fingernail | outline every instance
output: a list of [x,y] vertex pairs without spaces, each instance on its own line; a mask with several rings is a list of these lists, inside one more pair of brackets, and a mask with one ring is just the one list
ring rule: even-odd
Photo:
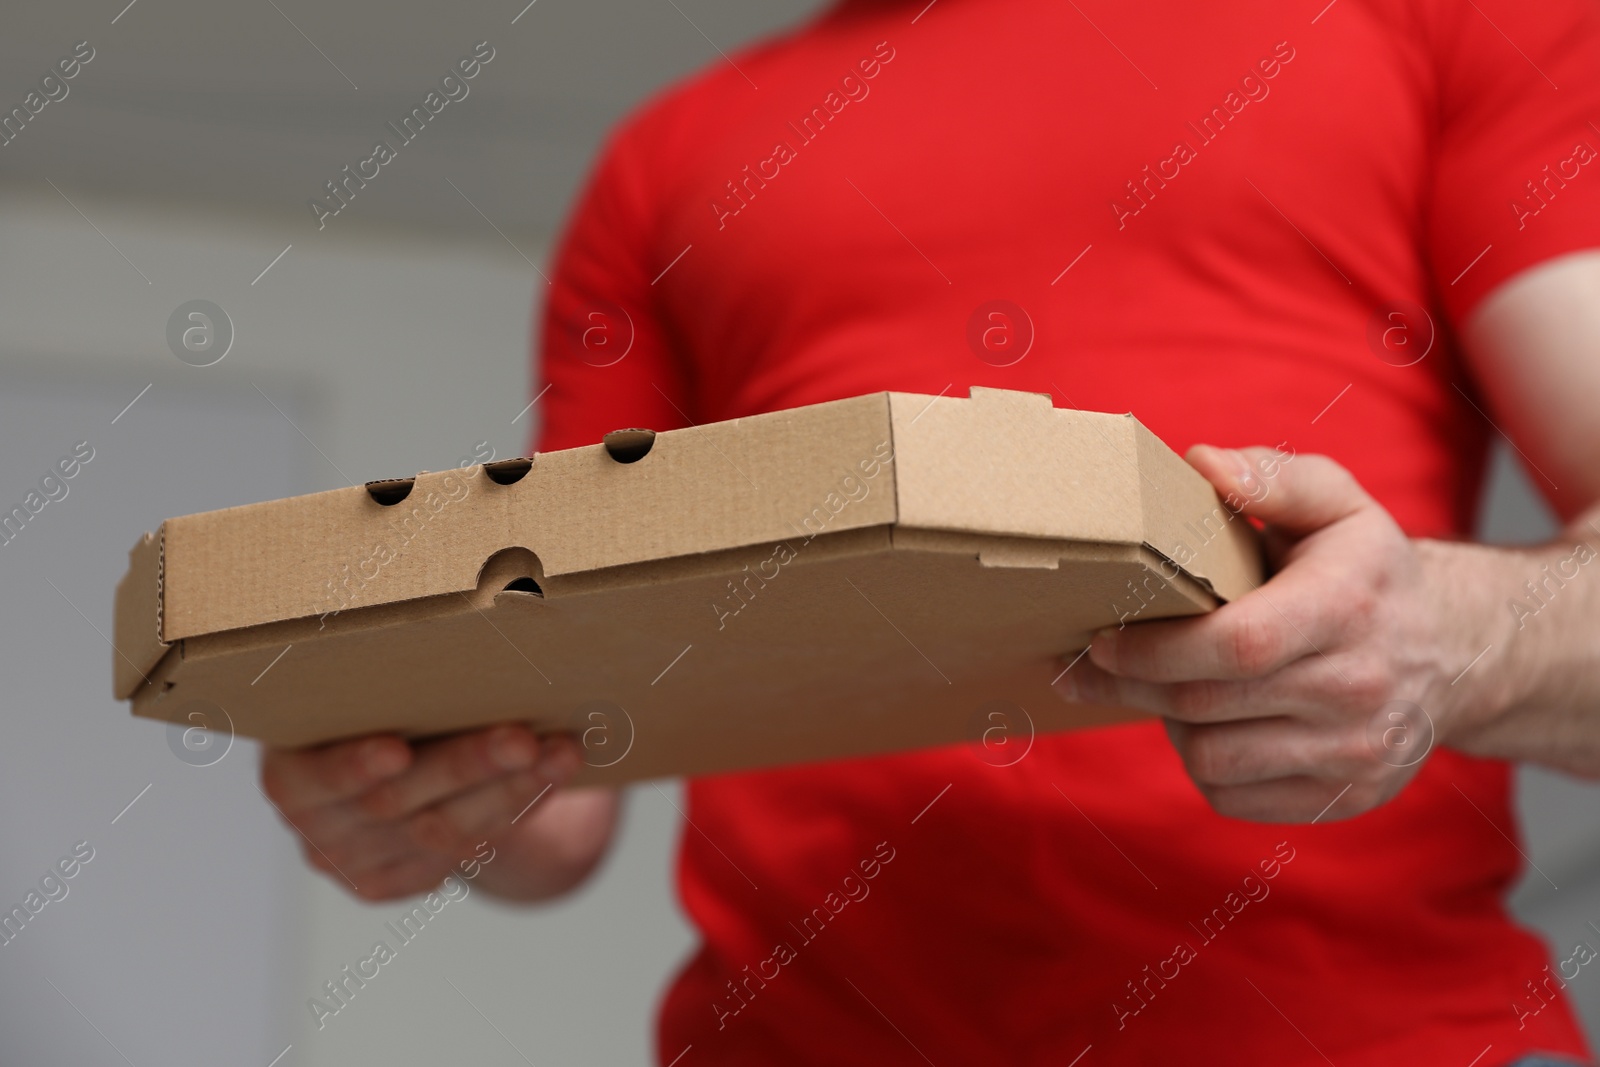
[[575,747],[568,741],[561,739],[554,739],[546,742],[536,766],[537,772],[548,781],[559,783],[566,781],[576,771],[579,760]]
[[1090,657],[1099,666],[1108,672],[1115,673],[1118,641],[1117,630],[1108,628],[1098,632],[1093,640],[1093,646],[1095,650]]
[[1259,483],[1254,467],[1244,453],[1238,450],[1228,450],[1231,462],[1234,467],[1236,480],[1240,486],[1247,494],[1255,491]]
[[504,770],[511,771],[524,769],[533,765],[537,754],[536,748],[530,738],[520,731],[508,730],[494,737],[492,748],[492,757],[497,765]]
[[1079,698],[1079,688],[1069,668],[1053,685],[1061,699],[1068,702],[1077,702]]

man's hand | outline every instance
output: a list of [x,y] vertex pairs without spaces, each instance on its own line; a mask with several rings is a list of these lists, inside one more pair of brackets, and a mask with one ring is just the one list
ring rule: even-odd
[[578,769],[581,754],[571,738],[538,739],[523,725],[505,725],[416,744],[386,734],[304,750],[268,749],[262,762],[263,790],[300,835],[307,862],[365,900],[391,899],[431,890],[484,840],[494,843],[499,861],[482,867],[482,884],[491,892],[520,899],[543,899],[569,889],[593,868],[611,835],[617,801],[610,790],[557,791]]
[[[1322,456],[1300,456],[1285,464],[1271,449],[1227,450],[1198,445],[1187,457],[1224,498],[1243,501],[1241,513],[1263,521],[1273,577],[1256,590],[1204,616],[1141,623],[1097,634],[1087,656],[1056,682],[1065,699],[1139,708],[1165,717],[1170,738],[1195,782],[1219,814],[1258,821],[1293,822],[1352,816],[1389,800],[1410,780],[1432,744],[1448,738],[1475,687],[1451,684],[1504,623],[1489,616],[1488,601],[1466,605],[1452,587],[1497,566],[1491,550],[1477,549],[1476,574],[1460,574],[1454,550],[1475,548],[1411,540],[1344,468]],[[1500,563],[1508,590],[1520,582]]]
[[1459,326],[1466,361],[1487,402],[1485,417],[1509,436],[1567,529],[1548,545],[1511,549],[1405,538],[1391,518],[1340,467],[1323,457],[1301,456],[1263,480],[1265,450],[1228,451],[1198,446],[1188,458],[1224,496],[1247,501],[1241,511],[1266,523],[1269,554],[1278,572],[1258,590],[1197,619],[1141,623],[1097,637],[1090,653],[1059,682],[1068,698],[1129,706],[1164,715],[1180,755],[1208,800],[1223,814],[1272,822],[1344,817],[1371,808],[1399,792],[1429,748],[1440,743],[1483,757],[1530,760],[1600,778],[1600,463],[1600,422],[1592,417],[1600,388],[1600,251],[1589,250],[1542,262],[1498,286]]

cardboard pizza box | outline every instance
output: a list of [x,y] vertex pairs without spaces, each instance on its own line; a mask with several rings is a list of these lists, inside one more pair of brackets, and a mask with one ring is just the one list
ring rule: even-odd
[[1049,686],[1099,627],[1209,611],[1262,581],[1258,538],[1201,477],[1132,417],[1055,408],[1045,395],[975,388],[970,398],[881,393],[667,432],[618,431],[596,445],[171,519],[135,546],[116,595],[114,689],[140,715],[299,747],[384,730],[418,738],[511,719],[580,736],[586,757],[580,784],[721,772],[967,741],[991,763],[1020,760],[1036,733],[1129,720],[1132,711],[1064,705]]

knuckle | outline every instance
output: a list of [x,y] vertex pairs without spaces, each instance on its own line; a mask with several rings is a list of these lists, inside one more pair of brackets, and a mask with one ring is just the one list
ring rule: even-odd
[[1191,775],[1199,784],[1214,786],[1227,784],[1237,768],[1237,757],[1224,738],[1212,731],[1196,730],[1188,739],[1182,753]]
[[1202,680],[1191,682],[1173,684],[1169,691],[1170,706],[1175,716],[1187,720],[1202,720],[1210,717],[1219,709],[1221,689],[1210,682]]
[[1281,643],[1274,628],[1259,616],[1246,614],[1237,618],[1228,633],[1225,653],[1232,669],[1243,676],[1256,676],[1266,671],[1275,661]]
[[1376,589],[1364,581],[1352,580],[1347,585],[1348,592],[1344,600],[1344,610],[1347,628],[1359,632],[1366,632],[1372,629],[1376,622],[1380,611],[1381,599]]
[[1346,681],[1341,687],[1345,692],[1347,702],[1356,711],[1373,712],[1390,697],[1393,687],[1393,675],[1383,661],[1374,657],[1361,659],[1347,664],[1343,669]]
[[1351,775],[1359,777],[1381,773],[1383,766],[1381,753],[1368,736],[1363,724],[1352,723],[1352,728],[1347,730],[1331,751],[1327,762],[1329,767],[1348,771]]

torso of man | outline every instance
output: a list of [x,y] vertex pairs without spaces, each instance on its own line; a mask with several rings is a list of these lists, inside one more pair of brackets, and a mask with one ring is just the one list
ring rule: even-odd
[[[1600,241],[1600,77],[1594,4],[1569,0],[1524,9],[1502,2],[1137,4],[1058,0],[860,0],[835,7],[794,32],[736,53],[655,100],[613,135],[562,246],[542,337],[543,449],[592,443],[617,426],[670,428],[889,389],[961,395],[973,384],[1050,393],[1057,405],[1134,414],[1171,446],[1267,444],[1337,458],[1414,536],[1457,537],[1470,531],[1492,429],[1452,343],[1452,328],[1493,288],[1532,264]],[[1216,816],[1189,780],[1158,722],[1038,738],[1025,759],[1001,767],[970,746],[693,781],[679,873],[683,903],[704,939],[663,1002],[659,1052],[684,1063],[990,1063],[1413,1064],[1507,1064],[1522,1050],[1583,1051],[1571,1013],[1548,989],[1545,949],[1507,918],[1502,899],[1519,872],[1507,766],[1440,749],[1396,801],[1356,819],[1295,826],[1253,825]]]

